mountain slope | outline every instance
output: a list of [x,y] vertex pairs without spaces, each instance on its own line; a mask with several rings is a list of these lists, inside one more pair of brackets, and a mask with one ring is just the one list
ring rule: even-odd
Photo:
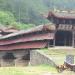
[[75,0],[61,0],[63,1],[59,0],[0,0],[0,10],[3,11],[1,10],[5,11],[9,11],[13,13],[17,20],[18,21],[22,22],[23,23],[32,23],[37,24],[37,25],[45,22],[45,18],[44,20],[40,14],[42,13],[46,14],[44,13],[48,13],[49,10],[53,10],[54,8],[61,9],[74,9],[75,7]]

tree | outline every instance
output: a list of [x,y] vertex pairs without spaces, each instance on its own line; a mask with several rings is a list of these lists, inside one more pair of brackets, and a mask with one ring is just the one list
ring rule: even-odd
[[9,25],[13,23],[14,21],[15,23],[15,20],[14,15],[10,12],[0,11],[0,23],[4,25]]

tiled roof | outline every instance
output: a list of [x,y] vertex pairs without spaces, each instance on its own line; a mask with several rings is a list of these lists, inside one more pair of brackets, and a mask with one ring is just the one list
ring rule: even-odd
[[[42,48],[46,47],[48,44],[48,40],[54,39],[54,37],[53,32],[50,31],[55,30],[55,26],[45,25],[41,25],[39,26],[38,26],[34,28],[27,30],[23,30],[12,33],[7,35],[1,36],[0,37],[0,50],[14,50],[25,49],[29,49]],[[35,32],[40,32],[36,34],[32,34]]]
[[39,31],[54,30],[55,30],[55,26],[51,25],[47,24],[49,25],[40,25],[35,27],[31,29],[25,30],[21,30],[17,32],[9,34],[5,36],[1,36],[0,39],[0,40],[3,39],[14,37],[20,35],[27,34]]
[[59,18],[71,19],[75,19],[75,13],[63,12],[49,12],[48,17],[46,18],[53,16]]
[[22,42],[20,43],[25,42],[37,41],[42,40],[49,40],[54,38],[54,37],[53,33],[47,33],[43,34],[33,35],[32,36],[26,37],[22,37],[12,40],[14,39],[9,40],[5,40],[4,38],[4,40],[0,40],[0,45],[7,45],[11,44],[15,43],[13,44],[18,43]]

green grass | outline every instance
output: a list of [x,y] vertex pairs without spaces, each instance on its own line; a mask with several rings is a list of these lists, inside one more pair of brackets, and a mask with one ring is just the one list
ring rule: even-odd
[[75,56],[75,50],[62,49],[53,49],[49,48],[49,49],[44,48],[46,49],[41,49],[40,52],[44,53],[53,59],[54,62],[59,65],[64,63],[66,56],[66,55],[70,54]]
[[62,73],[58,73],[55,68],[47,65],[44,65],[40,66],[35,66],[31,67],[33,66],[23,67],[1,67],[0,70],[0,75],[75,75],[75,73],[71,71],[63,71]]
[[0,70],[0,75],[41,75],[42,73],[46,73],[50,72],[53,73],[57,73],[56,69],[55,68],[48,65],[41,65],[39,66],[35,66],[21,67],[1,67]]
[[64,49],[50,49],[44,48],[46,49],[41,49],[40,52],[43,52],[47,54],[48,55],[65,55],[70,54],[75,55],[75,50],[70,50],[66,49],[62,50]]

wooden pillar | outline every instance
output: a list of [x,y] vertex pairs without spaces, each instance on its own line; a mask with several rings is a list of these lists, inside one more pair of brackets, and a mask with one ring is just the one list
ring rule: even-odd
[[75,28],[72,24],[72,46],[75,47]]
[[53,46],[57,45],[55,44],[56,42],[56,37],[55,39],[56,35],[56,34],[58,26],[57,24],[55,27],[54,37],[53,44]]
[[54,47],[55,45],[55,37],[56,31],[55,29],[54,34],[53,45]]
[[75,41],[74,43],[75,40],[74,35],[75,37],[74,33],[75,34],[73,30],[72,33],[72,46],[75,47]]
[[66,42],[66,35],[64,38],[64,45],[65,47],[67,43]]
[[69,46],[71,46],[71,43],[70,45],[71,42],[70,43],[71,38],[69,35]]
[[48,46],[47,46],[49,49],[50,45],[50,40],[48,40]]
[[54,48],[55,46],[56,37],[55,39],[56,31],[55,29],[54,36],[53,44]]

